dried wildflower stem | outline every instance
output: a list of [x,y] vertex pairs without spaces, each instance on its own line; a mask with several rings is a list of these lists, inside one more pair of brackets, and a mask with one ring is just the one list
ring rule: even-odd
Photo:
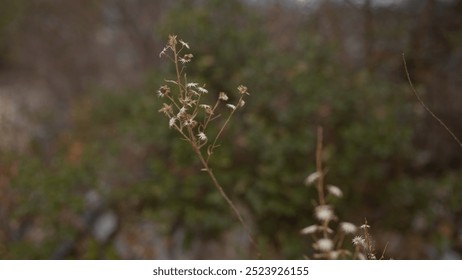
[[[213,153],[213,151],[217,146],[216,144],[219,138],[223,132],[225,128],[229,122],[231,118],[237,109],[238,108],[234,108],[231,112],[221,128],[214,139],[213,143],[209,146],[208,152],[207,163]],[[240,104],[243,98],[243,96],[242,94],[237,104]]]
[[[205,86],[200,86],[195,82],[190,83],[187,76],[184,72],[185,66],[181,65],[189,62],[193,56],[192,54],[187,54],[180,56],[180,54],[184,48],[189,49],[189,45],[181,40],[177,40],[176,35],[170,35],[168,43],[159,56],[166,56],[174,63],[176,75],[175,80],[166,80],[167,83],[175,84],[178,89],[178,93],[173,95],[170,89],[167,85],[161,86],[158,92],[158,96],[162,98],[167,98],[172,104],[165,103],[159,111],[169,118],[169,127],[173,128],[179,132],[185,141],[189,143],[202,164],[202,170],[207,172],[212,181],[214,186],[226,202],[246,232],[251,243],[255,248],[259,256],[261,255],[254,237],[251,232],[249,227],[236,206],[223,189],[209,165],[209,160],[215,148],[218,147],[217,142],[237,109],[243,107],[245,103],[243,99],[243,95],[249,95],[246,87],[241,85],[237,87],[240,94],[239,102],[236,105],[227,103],[226,106],[232,109],[229,115],[214,138],[212,144],[208,146],[207,153],[207,157],[202,149],[208,142],[206,133],[206,129],[209,123],[220,116],[215,115],[215,111],[222,101],[227,101],[228,98],[225,93],[221,92],[216,103],[212,106],[208,104],[200,104],[202,95],[208,92]],[[198,120],[203,111],[203,115],[202,122]],[[181,48],[177,48],[177,44],[181,44]],[[168,55],[171,51],[172,56]]]
[[[315,216],[318,221],[318,224],[311,225],[302,229],[300,234],[308,235],[312,238],[313,242],[312,246],[315,251],[313,257],[317,259],[339,259],[348,257],[353,254],[347,249],[342,249],[346,234],[352,234],[356,232],[357,228],[354,224],[346,222],[337,223],[337,227],[336,231],[331,228],[330,223],[335,224],[338,219],[335,215],[333,206],[327,203],[327,196],[342,197],[342,191],[338,187],[331,185],[324,186],[324,177],[327,172],[323,170],[322,160],[323,146],[323,128],[318,125],[317,132],[316,155],[316,171],[308,176],[305,180],[305,185],[310,185],[314,183],[318,194],[318,201],[315,202],[314,211]],[[360,254],[359,245],[363,244],[363,238],[358,236],[354,238],[353,242],[356,246],[356,251],[352,258],[356,258]],[[326,186],[326,192],[324,189]]]
[[402,52],[402,57],[406,74],[407,75],[407,79],[412,90],[414,95],[421,105],[435,120],[439,122],[439,123],[452,137],[459,145],[462,149],[462,143],[458,138],[446,124],[438,117],[433,113],[423,101],[414,86],[411,80],[406,61],[404,52],[403,54]]
[[320,126],[318,126],[317,131],[317,138],[316,159],[316,167],[317,173],[319,176],[316,186],[318,193],[319,201],[320,205],[324,205],[325,204],[324,191],[324,182],[323,178],[324,176],[322,168],[322,152],[323,132],[323,128]]
[[387,249],[389,243],[387,242],[385,246],[383,251],[382,252],[382,256],[381,254],[380,260],[383,260],[385,256],[385,253]]
[[362,225],[363,233],[365,239],[366,245],[367,250],[370,252],[372,251],[372,243],[370,237],[370,235],[368,231],[369,226],[367,222],[367,219],[365,219],[365,223]]
[[241,224],[247,233],[248,237],[252,244],[258,252],[258,247],[254,237],[250,229],[244,219],[235,205],[225,192],[223,188],[218,181],[208,163],[203,156],[199,148],[195,145],[193,145],[193,149],[196,154],[200,160],[204,168],[203,168],[207,173],[212,180],[214,186],[226,202]]

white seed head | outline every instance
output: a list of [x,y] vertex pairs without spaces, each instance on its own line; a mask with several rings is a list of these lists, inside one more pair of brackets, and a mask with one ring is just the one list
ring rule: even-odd
[[219,95],[219,100],[226,101],[229,99],[227,95],[223,92],[220,92]]
[[240,100],[238,105],[239,107],[243,107],[245,105],[245,101],[244,100]]
[[343,196],[343,193],[339,187],[331,185],[328,185],[327,188],[328,192],[332,195],[339,198]]
[[187,84],[187,88],[197,87],[199,85],[196,83],[192,82]]
[[177,115],[177,118],[181,118],[184,114],[185,116],[185,114],[187,110],[185,107],[184,107],[180,108],[180,109]]
[[169,123],[169,127],[171,128],[175,125],[176,119],[177,118],[174,117],[170,118]]
[[197,135],[200,141],[207,141],[207,135],[206,137],[205,133],[201,132],[198,134]]
[[300,233],[304,235],[309,234],[315,233],[318,229],[318,226],[316,225],[311,225],[307,227],[306,227],[301,230],[300,229]]
[[357,258],[360,260],[366,260],[366,258],[364,254],[360,253],[358,253]]
[[236,108],[236,106],[232,104],[228,104],[230,103],[226,104],[227,107],[232,109],[233,110],[237,109]]
[[323,221],[328,221],[333,219],[334,218],[334,214],[332,208],[328,205],[320,205],[315,208],[315,215],[318,220]]
[[312,184],[320,177],[320,173],[316,172],[315,172],[311,174],[307,177],[306,178],[304,182],[307,186]]
[[192,127],[196,126],[197,122],[193,119],[188,119],[184,121],[183,124],[184,126],[188,127],[188,126]]
[[366,245],[365,239],[361,236],[357,236],[352,239],[352,243],[356,246],[360,246],[365,247]]
[[191,54],[185,54],[183,57],[178,59],[180,62],[184,64],[190,62],[191,60],[194,56]]
[[338,259],[340,255],[340,252],[338,251],[332,251],[328,253],[328,255],[329,259],[334,260]]
[[207,110],[212,108],[210,107],[212,106],[205,104],[200,104],[199,107],[200,107]]
[[346,222],[342,222],[341,224],[340,222],[340,227],[341,231],[345,233],[346,234],[351,234],[356,232],[357,228],[354,224]]
[[242,85],[239,85],[238,88],[239,93],[241,94],[245,94],[249,95],[247,87]]
[[364,224],[359,227],[362,229],[366,229],[371,227],[367,224]]
[[205,93],[203,94],[208,93],[208,90],[203,87],[198,87],[198,91],[201,93]]
[[334,245],[333,241],[327,238],[322,238],[317,241],[315,245],[316,249],[320,250],[318,251],[326,252],[330,251],[333,249]]

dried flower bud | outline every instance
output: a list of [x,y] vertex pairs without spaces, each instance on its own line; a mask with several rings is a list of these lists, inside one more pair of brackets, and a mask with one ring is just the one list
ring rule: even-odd
[[161,57],[166,54],[166,51],[170,48],[168,47],[164,47],[164,49],[160,52],[159,57]]
[[342,193],[341,189],[336,186],[330,185],[328,185],[327,188],[328,192],[332,195],[339,198],[343,196],[343,191]]
[[180,119],[185,115],[187,110],[185,109],[187,108],[184,107],[180,108],[180,109],[177,115],[177,118]]
[[334,219],[334,214],[332,209],[331,206],[327,205],[320,205],[315,208],[315,215],[318,220],[323,221],[328,221]]
[[328,258],[332,260],[335,260],[339,258],[340,254],[340,252],[338,251],[332,251],[328,253]]
[[175,125],[176,119],[177,118],[174,117],[170,118],[169,123],[169,127],[171,128]]
[[364,224],[359,227],[362,229],[366,229],[371,227],[367,224]]
[[188,43],[187,43],[180,39],[179,41],[182,45],[182,46],[187,48],[188,50],[190,48]]
[[170,46],[172,49],[175,45],[176,47],[177,42],[177,38],[176,40],[177,36],[175,35],[169,35],[168,46]]
[[306,178],[304,182],[307,186],[312,184],[313,183],[320,177],[320,173],[316,172],[315,172],[311,174],[307,177]]
[[333,241],[327,238],[321,238],[323,239],[319,239],[315,244],[316,249],[320,250],[318,251],[326,252],[330,251],[333,249],[334,245]]
[[198,124],[197,123],[194,119],[188,119],[184,121],[183,124],[186,127],[194,127]]
[[354,224],[346,222],[342,222],[340,225],[340,230],[346,234],[351,234],[356,232],[357,228]]
[[234,111],[236,108],[236,106],[232,104],[226,104],[227,107],[232,109]]
[[201,132],[197,135],[200,141],[207,141],[207,136],[202,132]]
[[246,90],[248,90],[246,86],[240,85],[239,84],[238,89],[239,93],[241,94],[245,94],[249,95],[248,91]]
[[208,93],[208,90],[203,87],[198,87],[198,91],[201,93],[206,94],[204,93]]
[[318,226],[316,225],[313,225],[306,227],[301,230],[300,229],[300,233],[306,235],[306,234],[310,234],[314,233],[318,230]]
[[159,97],[163,97],[170,94],[170,88],[166,85],[162,85],[164,86],[161,86],[157,92]]
[[366,245],[365,239],[364,238],[360,236],[357,236],[353,238],[352,243],[356,246],[360,246],[365,247]]
[[185,54],[181,59],[180,57],[179,61],[184,64],[185,63],[186,63],[190,62],[193,57],[193,55],[191,54]]
[[219,95],[219,100],[226,101],[229,99],[227,95],[223,92],[220,92]]
[[198,106],[204,109],[205,109],[206,114],[211,115],[213,115],[213,111],[210,105],[205,104],[201,104]]
[[173,112],[172,106],[165,103],[164,103],[162,108],[158,111],[162,113],[163,113],[167,116],[169,116],[174,113]]

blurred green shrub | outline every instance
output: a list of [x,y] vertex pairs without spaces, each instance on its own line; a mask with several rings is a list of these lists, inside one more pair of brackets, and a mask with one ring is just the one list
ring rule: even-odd
[[8,63],[11,58],[11,52],[14,47],[13,39],[14,30],[21,18],[24,7],[24,1],[20,0],[17,1],[13,0],[4,0],[0,2],[0,68]]
[[[443,215],[433,211],[436,195],[442,194],[439,204],[447,213],[457,213],[461,208],[461,193],[457,174],[417,179],[412,170],[414,154],[412,143],[412,124],[415,119],[413,105],[407,98],[407,85],[389,82],[384,76],[365,70],[351,69],[337,59],[338,47],[320,39],[308,18],[292,31],[295,40],[287,47],[265,30],[265,17],[239,1],[206,0],[202,1],[178,1],[165,17],[165,23],[156,29],[157,35],[166,39],[169,33],[175,33],[191,45],[195,57],[188,67],[191,80],[206,83],[211,95],[223,91],[231,93],[238,84],[244,83],[251,93],[244,112],[239,113],[228,128],[211,164],[230,196],[249,212],[255,225],[256,234],[265,246],[266,257],[301,258],[304,252],[303,237],[297,238],[299,229],[312,222],[312,204],[315,191],[302,185],[305,177],[314,171],[315,127],[322,124],[325,132],[326,164],[329,171],[329,182],[342,187],[346,196],[336,210],[343,219],[361,224],[366,216],[374,229],[399,228],[403,234],[419,234],[408,227],[416,215],[423,215],[430,226]],[[143,88],[121,90],[116,93],[94,88],[74,105],[73,129],[57,139],[52,161],[47,163],[39,152],[23,158],[9,156],[9,164],[18,168],[10,183],[17,196],[13,217],[19,221],[28,216],[36,217],[47,231],[43,241],[30,250],[28,241],[16,241],[8,245],[6,258],[47,258],[64,237],[76,234],[77,229],[58,214],[65,211],[78,215],[83,211],[83,197],[86,190],[96,189],[104,194],[106,202],[130,217],[140,216],[158,221],[167,235],[172,233],[179,224],[186,228],[186,244],[195,238],[213,239],[233,227],[238,227],[219,195],[214,192],[208,178],[200,172],[200,166],[191,153],[190,147],[169,130],[164,118],[156,111],[162,105],[155,92],[172,69],[162,66],[149,73]],[[445,247],[453,237],[445,231],[429,232],[428,241]],[[97,246],[91,241],[88,250],[97,251]],[[400,210],[400,215],[390,215]],[[97,256],[90,252],[87,257]]]

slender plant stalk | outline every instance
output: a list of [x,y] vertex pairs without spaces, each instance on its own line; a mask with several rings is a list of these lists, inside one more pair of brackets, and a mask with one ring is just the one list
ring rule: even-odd
[[254,237],[250,229],[244,219],[235,205],[225,192],[223,188],[218,181],[208,163],[203,156],[201,152],[198,147],[193,145],[193,149],[196,154],[200,160],[203,166],[203,170],[205,170],[211,179],[214,186],[226,202],[241,224],[245,230],[247,234],[249,239],[254,247],[258,252],[258,247]]
[[[216,143],[223,132],[225,128],[229,122],[231,118],[236,110],[233,110],[229,115],[220,130],[217,134],[213,142],[209,147],[208,153],[207,162],[209,161],[210,157],[213,153],[213,150],[217,147],[216,144]],[[241,96],[238,102],[238,104],[242,101],[243,97],[244,96]]]
[[317,181],[316,187],[318,192],[319,201],[320,205],[324,205],[325,203],[324,192],[324,188],[323,186],[324,182],[323,178],[324,176],[322,168],[322,152],[323,132],[323,128],[320,126],[318,126],[317,131],[317,137],[316,158],[316,167],[317,173],[319,177]]
[[462,143],[458,138],[446,124],[437,116],[431,111],[421,98],[414,86],[411,80],[406,61],[404,52],[403,54],[402,52],[402,57],[406,74],[407,75],[407,79],[412,90],[414,95],[421,105],[435,120],[439,122],[439,123],[452,137],[459,145],[461,149],[462,147]]

